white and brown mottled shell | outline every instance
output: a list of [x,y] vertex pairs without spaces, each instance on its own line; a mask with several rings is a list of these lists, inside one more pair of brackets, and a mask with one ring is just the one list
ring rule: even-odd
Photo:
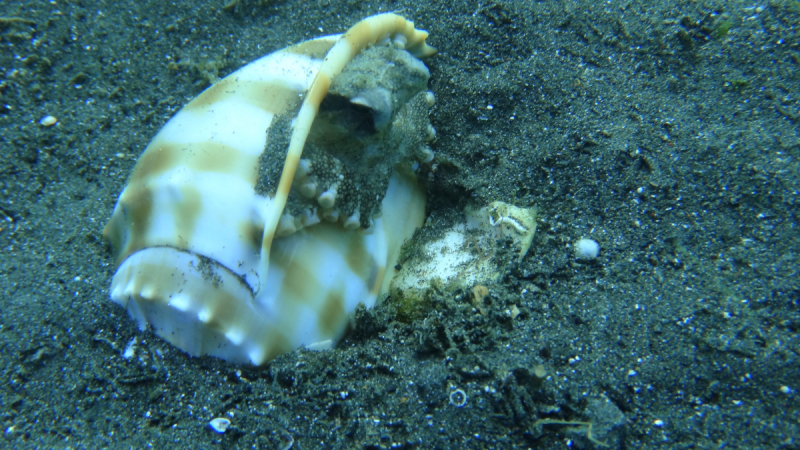
[[248,64],[200,94],[168,121],[142,153],[103,233],[111,243],[117,267],[111,286],[111,299],[127,309],[143,330],[149,323],[158,335],[192,355],[212,355],[234,362],[260,365],[289,350],[338,339],[346,328],[348,316],[360,302],[370,307],[389,284],[401,245],[424,220],[425,198],[409,167],[416,161],[426,162],[432,154],[425,142],[433,137],[427,115],[433,98],[426,88],[429,72],[418,59],[436,52],[424,42],[428,34],[398,15],[382,14],[362,20],[344,34],[317,38],[276,52]]

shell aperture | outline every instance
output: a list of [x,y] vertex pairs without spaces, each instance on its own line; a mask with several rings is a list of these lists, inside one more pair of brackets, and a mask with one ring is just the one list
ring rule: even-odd
[[401,17],[385,13],[362,20],[343,35],[316,38],[279,51],[248,64],[200,94],[165,124],[139,159],[103,233],[111,243],[117,267],[111,286],[111,299],[127,309],[143,330],[149,323],[161,337],[193,355],[209,354],[234,362],[259,365],[297,347],[340,338],[350,314],[360,302],[370,307],[388,286],[400,246],[424,220],[425,198],[410,167],[431,153],[424,143],[431,138],[427,116],[433,97],[426,89],[429,72],[415,56],[426,57],[435,51],[424,43],[426,34]]

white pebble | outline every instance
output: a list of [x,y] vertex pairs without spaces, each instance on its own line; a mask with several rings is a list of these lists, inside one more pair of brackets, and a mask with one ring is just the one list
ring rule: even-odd
[[41,126],[49,127],[56,124],[58,120],[56,117],[50,115],[43,117],[40,121]]
[[599,244],[595,241],[591,239],[586,238],[582,238],[575,243],[574,247],[576,254],[579,259],[593,259],[597,257],[599,253],[600,248]]
[[224,418],[214,418],[209,422],[209,426],[215,431],[220,434],[224,433],[230,427],[231,423],[230,419]]

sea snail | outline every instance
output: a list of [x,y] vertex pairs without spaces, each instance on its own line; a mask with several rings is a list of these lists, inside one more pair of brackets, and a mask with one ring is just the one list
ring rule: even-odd
[[350,314],[360,302],[370,308],[389,285],[401,245],[424,220],[425,194],[416,181],[414,168],[433,159],[427,143],[435,136],[427,116],[435,98],[427,89],[429,71],[419,59],[436,53],[426,42],[427,32],[415,29],[412,22],[393,14],[381,14],[361,20],[344,34],[317,38],[269,54],[237,70],[193,99],[163,126],[139,158],[104,231],[117,264],[110,291],[111,300],[127,309],[142,330],[149,324],[158,335],[191,355],[212,355],[232,362],[259,365],[300,346],[319,347],[339,339],[346,329]]

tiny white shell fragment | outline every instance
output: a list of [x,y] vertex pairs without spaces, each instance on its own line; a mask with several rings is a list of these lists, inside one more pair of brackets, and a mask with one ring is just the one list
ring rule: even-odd
[[216,432],[221,434],[226,432],[225,431],[229,428],[231,424],[230,420],[226,418],[214,418],[209,422],[209,426]]
[[135,355],[136,347],[138,341],[137,337],[133,337],[129,342],[124,350],[121,356],[125,359],[129,359],[133,357]]
[[42,118],[39,123],[43,126],[48,127],[54,125],[58,122],[57,118],[51,115],[49,115]]
[[314,351],[324,351],[329,350],[333,348],[333,340],[329,339],[312,343],[305,346],[306,349]]
[[465,406],[468,398],[466,393],[461,389],[452,390],[449,396],[449,400],[450,404],[458,408]]

